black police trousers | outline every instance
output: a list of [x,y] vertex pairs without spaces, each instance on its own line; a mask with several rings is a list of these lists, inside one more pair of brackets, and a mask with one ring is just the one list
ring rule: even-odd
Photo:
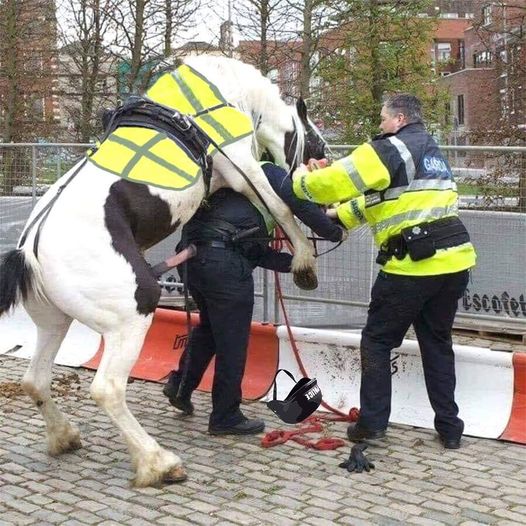
[[[240,410],[241,396],[241,384],[245,368],[247,349],[254,304],[254,285],[252,273],[253,269],[247,259],[233,250],[199,246],[197,255],[188,261],[187,278],[188,288],[199,309],[199,324],[192,329],[188,344],[179,362],[179,368],[172,379],[174,383],[181,382],[180,396],[189,397],[199,384],[210,362],[215,354],[215,368],[212,392],[212,410],[209,421],[210,426],[231,426],[240,423],[244,417]],[[184,275],[180,266],[179,273]]]
[[413,324],[420,348],[426,387],[430,402],[435,414],[435,427],[439,434],[447,439],[458,439],[463,431],[464,424],[458,416],[458,408],[454,396],[456,382],[454,357],[451,334],[453,323],[459,300],[462,296],[468,283],[469,270],[454,273],[434,276],[407,276],[391,274],[380,271],[372,289],[367,321],[362,333],[361,351],[360,426],[372,430],[384,430],[387,426],[391,409],[391,379],[390,350],[400,346],[409,327]]

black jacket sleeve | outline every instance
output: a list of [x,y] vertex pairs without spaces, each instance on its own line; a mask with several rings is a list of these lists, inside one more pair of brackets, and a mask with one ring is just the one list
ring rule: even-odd
[[268,247],[266,251],[254,262],[258,266],[269,270],[286,273],[290,272],[291,268],[292,259],[292,255],[288,253],[284,252],[279,252]]
[[343,232],[343,228],[331,220],[318,205],[309,201],[303,200],[295,196],[292,186],[292,178],[288,176],[285,170],[278,166],[270,163],[265,163],[262,168],[276,194],[288,205],[294,215],[310,228],[319,236],[330,241],[335,242],[341,241]]

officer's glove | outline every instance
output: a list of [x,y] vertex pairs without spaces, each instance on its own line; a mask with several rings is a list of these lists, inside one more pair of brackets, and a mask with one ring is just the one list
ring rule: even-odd
[[351,448],[351,452],[348,460],[338,465],[341,468],[345,468],[349,472],[355,472],[360,473],[364,470],[368,472],[375,467],[373,463],[369,461],[363,452],[368,446],[364,443],[360,443],[355,445]]

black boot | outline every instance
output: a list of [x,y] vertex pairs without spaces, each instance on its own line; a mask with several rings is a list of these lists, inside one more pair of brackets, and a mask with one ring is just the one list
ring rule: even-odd
[[172,371],[167,382],[163,388],[163,394],[168,398],[171,405],[182,412],[183,414],[188,416],[194,414],[194,407],[191,401],[191,395],[185,396],[178,395],[179,387],[179,376],[176,371]]

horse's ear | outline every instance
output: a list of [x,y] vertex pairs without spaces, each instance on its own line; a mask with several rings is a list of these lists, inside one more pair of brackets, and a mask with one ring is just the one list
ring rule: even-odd
[[307,108],[305,102],[301,96],[297,101],[296,104],[297,111],[298,115],[303,123],[307,125]]

